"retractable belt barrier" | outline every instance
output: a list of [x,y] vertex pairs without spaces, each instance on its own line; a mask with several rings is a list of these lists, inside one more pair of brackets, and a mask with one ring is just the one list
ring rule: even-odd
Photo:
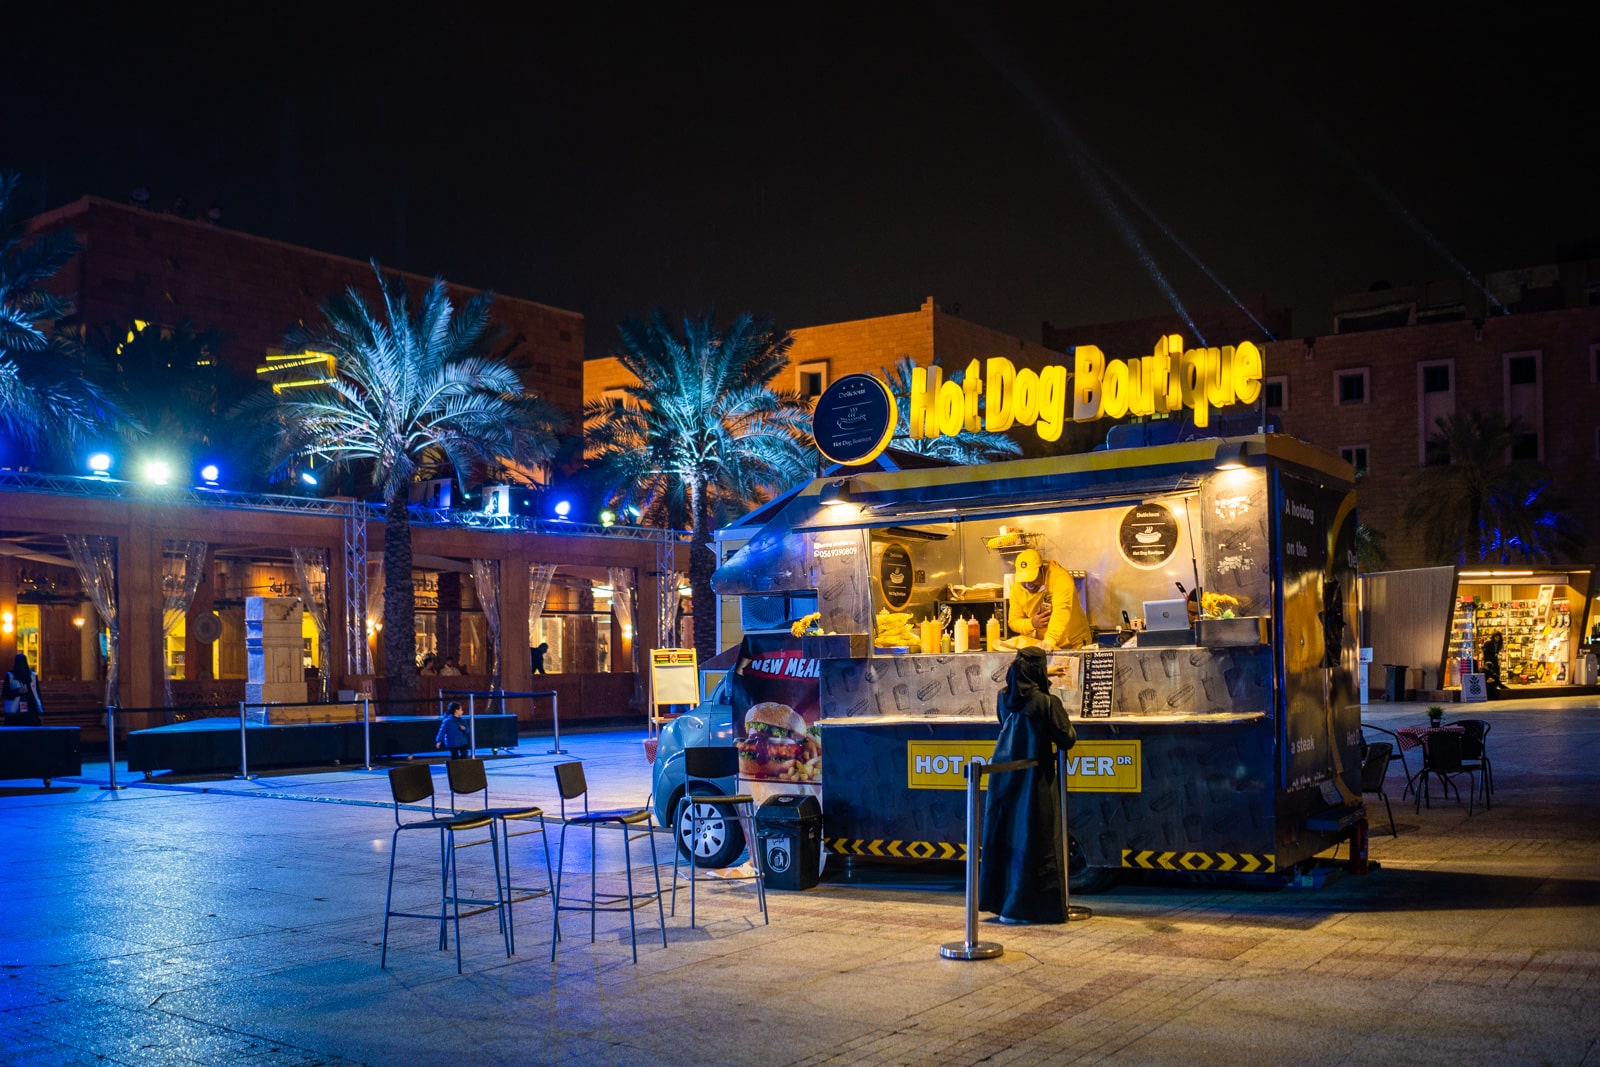
[[[962,770],[967,780],[966,796],[965,937],[964,941],[943,943],[940,948],[940,956],[947,959],[972,960],[997,958],[1003,954],[1003,947],[999,942],[977,940],[978,884],[981,841],[980,791],[982,776],[1016,771],[1038,766],[1034,760],[1018,760],[998,763],[968,761]],[[1056,757],[1058,786],[1057,794],[1062,834],[1060,872],[1064,914],[1068,922],[1092,918],[1092,909],[1071,905],[1069,897],[1070,838],[1067,823],[1067,774],[1065,750],[1058,749]]]

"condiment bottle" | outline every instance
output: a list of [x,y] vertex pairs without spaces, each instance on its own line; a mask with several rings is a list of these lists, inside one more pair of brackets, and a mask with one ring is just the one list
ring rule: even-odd
[[990,650],[995,650],[1001,639],[1001,633],[999,621],[992,613],[985,627],[985,647]]
[[965,621],[969,631],[968,638],[968,649],[973,650],[978,650],[982,648],[981,628],[975,613]]
[[954,630],[953,652],[963,653],[968,651],[970,634],[968,621],[964,616],[955,621]]

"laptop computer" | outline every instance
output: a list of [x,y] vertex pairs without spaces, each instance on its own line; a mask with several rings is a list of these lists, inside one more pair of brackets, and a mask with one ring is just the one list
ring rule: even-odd
[[1144,601],[1145,628],[1150,631],[1167,631],[1185,629],[1190,626],[1187,601],[1183,599]]

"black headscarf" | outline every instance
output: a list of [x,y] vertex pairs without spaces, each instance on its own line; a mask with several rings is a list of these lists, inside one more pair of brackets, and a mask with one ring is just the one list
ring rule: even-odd
[[1002,710],[1007,713],[1038,717],[1048,711],[1050,683],[1048,678],[1046,653],[1037,646],[1019,650],[1007,673],[1006,688],[1002,702]]

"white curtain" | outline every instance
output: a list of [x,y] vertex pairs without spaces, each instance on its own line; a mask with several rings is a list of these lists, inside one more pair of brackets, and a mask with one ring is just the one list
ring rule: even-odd
[[[207,545],[204,541],[166,539],[164,543],[162,588],[163,592],[162,647],[164,653],[167,639],[185,618],[204,570]],[[165,701],[168,708],[173,705],[171,672],[163,665],[163,674]]]
[[116,543],[114,538],[100,536],[66,535],[66,543],[85,591],[108,632],[105,703],[110,706],[116,703],[118,679],[119,631],[116,592]]
[[471,562],[475,589],[479,603],[484,613],[490,639],[492,662],[492,686],[498,689],[502,672],[499,595],[500,591],[500,566],[498,560],[474,558]]
[[329,691],[329,675],[331,668],[331,655],[329,629],[328,550],[321,548],[305,548],[295,546],[292,551],[297,583],[301,591],[302,602],[309,611],[318,632],[320,698],[326,701]]
[[529,615],[528,630],[530,646],[536,646],[539,620],[546,602],[551,581],[557,569],[558,564],[529,564]]
[[[633,641],[634,633],[635,608],[637,593],[635,587],[635,571],[631,568],[612,567],[608,569],[608,576],[612,589],[612,604],[613,612],[622,628],[630,644],[630,653],[637,648],[637,643]],[[630,671],[634,669],[634,664],[630,662],[626,667]]]
[[658,597],[658,641],[661,648],[681,647],[680,637],[677,631],[680,611],[681,598],[678,592],[687,577],[684,571],[668,571],[660,575],[661,584]]

